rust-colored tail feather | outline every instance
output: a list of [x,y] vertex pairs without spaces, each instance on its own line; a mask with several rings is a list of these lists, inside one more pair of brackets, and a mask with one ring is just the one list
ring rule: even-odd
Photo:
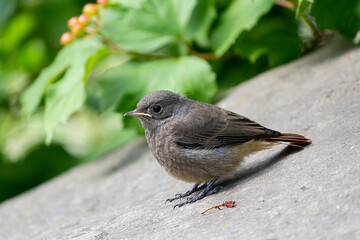
[[282,143],[297,147],[303,148],[310,144],[311,144],[311,140],[306,138],[303,136],[295,134],[283,133],[285,134],[283,134],[279,136],[267,138],[264,140],[271,142]]

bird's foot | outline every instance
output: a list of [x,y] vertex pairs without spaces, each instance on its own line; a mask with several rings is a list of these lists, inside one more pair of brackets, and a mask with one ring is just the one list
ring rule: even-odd
[[203,192],[205,191],[200,192],[197,196],[192,197],[181,203],[175,205],[174,208],[179,207],[181,207],[187,204],[195,202],[209,195],[211,195],[217,193],[220,189],[224,188],[222,186],[218,186],[216,187],[210,191],[209,191],[206,193]]
[[192,189],[184,193],[177,194],[176,193],[174,198],[167,199],[165,202],[165,203],[174,201],[175,200],[184,198],[191,195],[193,193],[203,189],[208,185],[206,184],[202,184],[204,185],[199,186],[199,184],[195,184]]
[[213,188],[213,186],[218,178],[216,178],[208,183],[201,192],[196,196],[194,196],[189,198],[185,201],[181,203],[175,205],[174,208],[179,207],[181,207],[187,204],[195,202],[209,195],[211,195],[217,193],[221,188],[222,190],[222,186],[217,186]]
[[216,186],[216,187],[207,193],[206,196],[214,194],[220,191],[223,187],[221,186]]

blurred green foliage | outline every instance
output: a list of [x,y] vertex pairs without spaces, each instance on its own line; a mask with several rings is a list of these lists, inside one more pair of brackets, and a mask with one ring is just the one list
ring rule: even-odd
[[122,113],[134,109],[140,98],[147,93],[159,89],[168,89],[202,101],[211,102],[229,88],[266,70],[288,62],[310,51],[323,42],[323,38],[338,32],[351,41],[359,41],[356,35],[360,27],[360,0],[339,1],[331,0],[135,0],[112,0],[108,6],[100,7],[98,16],[92,16],[92,22],[87,28],[88,34],[61,48],[58,41],[63,32],[67,31],[66,21],[71,17],[80,14],[86,0],[1,0],[0,5],[0,187],[0,201],[6,199],[47,180],[73,166],[96,158],[129,141],[142,131],[135,118],[122,119]]
[[[42,75],[46,75],[46,71],[40,74],[41,70],[52,62],[60,49],[59,39],[62,33],[67,30],[66,21],[71,17],[80,13],[83,6],[88,1],[58,0],[10,0],[0,0],[0,7],[0,162],[0,201],[4,200],[41,183],[59,174],[68,168],[93,159],[130,140],[135,136],[135,132],[131,129],[124,131],[122,127],[121,115],[108,112],[99,116],[89,108],[84,109],[72,117],[68,124],[57,127],[52,145],[47,146],[44,141],[46,135],[44,125],[44,116],[49,113],[41,106],[32,117],[26,118],[21,114],[20,96],[30,83]],[[64,69],[72,68],[82,68],[83,73],[77,69],[71,77],[68,83],[72,89],[72,79],[78,77],[83,78],[93,66],[89,61],[89,54],[85,48],[83,53],[79,49],[74,50],[70,59],[60,59],[61,64],[55,64],[53,68],[59,68],[65,64]],[[42,102],[41,96],[33,97],[27,103],[34,105]],[[57,76],[47,75],[46,82],[51,77],[55,85]],[[38,80],[35,85],[40,85]],[[55,107],[52,111],[56,114]],[[53,103],[60,105],[65,103]]]

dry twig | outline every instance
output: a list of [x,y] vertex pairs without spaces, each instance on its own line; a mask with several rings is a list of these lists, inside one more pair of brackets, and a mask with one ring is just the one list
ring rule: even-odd
[[221,207],[224,206],[228,208],[236,207],[235,206],[235,201],[226,201],[221,204],[213,206],[207,209],[200,213],[203,214],[211,209],[212,209],[216,208],[220,210]]

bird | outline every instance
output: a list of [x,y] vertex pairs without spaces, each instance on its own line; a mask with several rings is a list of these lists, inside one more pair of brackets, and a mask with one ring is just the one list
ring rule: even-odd
[[[253,153],[264,150],[281,143],[300,148],[310,145],[312,141],[299,134],[282,133],[265,127],[243,116],[211,104],[190,99],[186,96],[166,90],[160,90],[146,94],[139,102],[135,110],[125,113],[124,116],[137,116],[145,131],[145,136],[150,150],[161,166],[173,177],[186,182],[194,183],[193,187],[185,193],[177,194],[172,198],[165,200],[169,202],[187,197],[187,200],[173,206],[180,207],[197,201],[220,190],[222,186],[215,186],[216,182],[221,178],[229,176],[235,172],[245,157]],[[197,195],[188,197],[198,191]]]

